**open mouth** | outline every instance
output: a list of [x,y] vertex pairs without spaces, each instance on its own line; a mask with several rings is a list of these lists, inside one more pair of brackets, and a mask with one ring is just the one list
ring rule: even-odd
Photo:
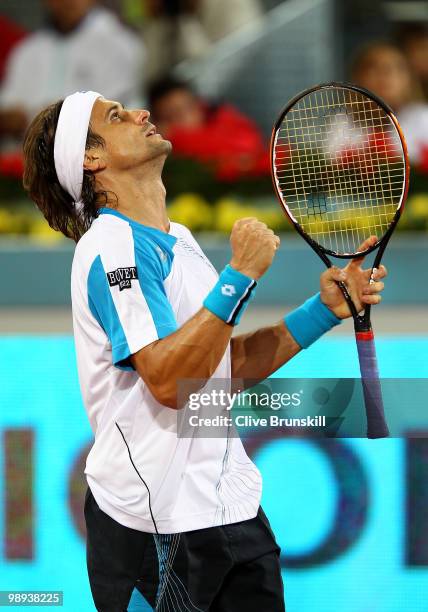
[[146,135],[146,137],[149,137],[157,134],[156,127],[154,126],[152,126],[148,131]]

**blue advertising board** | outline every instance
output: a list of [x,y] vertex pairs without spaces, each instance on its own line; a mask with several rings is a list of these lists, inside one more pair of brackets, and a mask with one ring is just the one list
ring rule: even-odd
[[[368,441],[363,439],[308,440],[275,438],[259,445],[252,455],[264,477],[263,505],[281,547],[287,608],[291,612],[420,612],[428,610],[428,521],[425,517],[428,485],[428,448],[423,438]],[[0,410],[0,590],[58,590],[64,593],[64,611],[94,611],[86,572],[84,539],[82,531],[82,464],[92,437],[80,396],[76,371],[73,342],[70,337],[5,337],[0,339],[0,361],[1,383]],[[298,356],[279,373],[283,376],[358,376],[358,369],[353,338],[326,338]],[[428,338],[380,338],[378,350],[383,375],[428,378]]]

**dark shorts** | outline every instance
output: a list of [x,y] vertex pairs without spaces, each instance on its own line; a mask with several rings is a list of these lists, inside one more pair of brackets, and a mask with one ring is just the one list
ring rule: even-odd
[[254,519],[228,525],[209,528],[179,534],[161,535],[147,534],[122,526],[100,510],[88,488],[85,505],[85,514],[87,529],[87,566],[92,593],[97,610],[104,612],[127,612],[133,589],[139,590],[154,611],[163,612],[285,612],[278,546],[262,508]]

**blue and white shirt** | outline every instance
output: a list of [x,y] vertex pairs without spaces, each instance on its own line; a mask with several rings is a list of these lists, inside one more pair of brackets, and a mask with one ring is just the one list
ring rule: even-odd
[[[216,283],[219,276],[187,228],[172,222],[168,233],[142,225],[111,209],[104,208],[77,245],[73,262],[71,283],[74,331],[80,384],[84,403],[96,439],[88,456],[85,473],[92,492],[101,509],[120,524],[143,532],[177,533],[250,519],[256,516],[261,497],[261,475],[247,456],[239,438],[177,437],[177,412],[158,403],[142,379],[132,368],[129,357],[147,345],[172,333],[192,317],[202,306],[203,300]],[[229,346],[215,373],[214,378],[231,379]]]

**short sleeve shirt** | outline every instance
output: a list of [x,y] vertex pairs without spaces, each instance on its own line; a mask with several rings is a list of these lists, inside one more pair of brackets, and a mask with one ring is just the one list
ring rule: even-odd
[[[79,377],[83,400],[96,439],[88,457],[85,471],[89,485],[100,508],[120,524],[145,532],[176,533],[249,519],[256,516],[261,496],[261,477],[257,469],[247,456],[239,438],[180,438],[177,434],[177,412],[157,402],[142,379],[132,367],[130,356],[146,346],[175,332],[201,308],[204,299],[218,280],[217,273],[188,229],[179,224],[171,223],[169,233],[137,223],[112,209],[104,208],[77,245],[72,268],[72,299],[74,331]],[[229,379],[231,374],[229,346],[213,377]]]

